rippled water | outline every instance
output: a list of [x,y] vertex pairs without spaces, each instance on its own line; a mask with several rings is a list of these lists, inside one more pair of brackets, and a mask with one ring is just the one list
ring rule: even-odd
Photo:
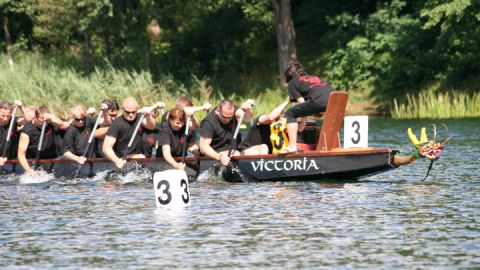
[[[397,268],[401,269],[430,268],[480,268],[480,176],[479,161],[480,143],[478,129],[480,120],[445,121],[454,137],[447,145],[443,156],[434,166],[430,176],[425,182],[421,182],[426,173],[428,162],[419,160],[413,165],[361,180],[341,183],[315,182],[299,182],[231,184],[216,181],[196,182],[190,183],[192,206],[179,211],[155,209],[153,186],[148,183],[108,184],[98,178],[83,182],[56,180],[41,184],[21,185],[14,179],[2,178],[0,185],[0,222],[1,268],[270,268],[276,269],[293,268]],[[408,147],[406,127],[412,127],[418,132],[422,125],[429,127],[432,121],[403,121],[379,118],[370,120],[370,146]]]

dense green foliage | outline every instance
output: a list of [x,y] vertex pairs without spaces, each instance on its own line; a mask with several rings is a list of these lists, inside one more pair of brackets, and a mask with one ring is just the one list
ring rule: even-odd
[[[136,74],[155,85],[162,84],[167,79],[186,91],[196,88],[199,80],[213,88],[214,92],[253,98],[266,89],[279,89],[284,86],[278,81],[277,66],[277,48],[272,3],[264,0],[157,0],[86,0],[70,1],[56,0],[34,1],[0,0],[0,16],[8,16],[9,28],[15,50],[14,60],[18,66],[21,61],[31,58],[21,56],[29,53],[44,55],[54,66],[45,68],[85,76],[85,80],[94,80],[98,75],[113,72]],[[408,102],[406,92],[414,98],[424,91],[439,93],[447,91],[474,92],[480,88],[480,2],[472,0],[431,0],[409,1],[405,0],[349,1],[302,0],[292,2],[292,15],[296,31],[296,42],[299,60],[313,73],[325,77],[335,88],[352,92],[356,96],[389,106],[393,97],[400,103]],[[0,88],[0,92],[3,98],[11,83],[4,83]],[[61,83],[46,84],[59,94]],[[5,51],[5,43],[0,39],[0,50]],[[67,92],[61,96],[67,98],[75,92]],[[155,86],[145,89],[155,93]],[[158,21],[159,32],[154,31]],[[39,81],[36,85],[45,85]],[[3,27],[0,34],[3,38]]]

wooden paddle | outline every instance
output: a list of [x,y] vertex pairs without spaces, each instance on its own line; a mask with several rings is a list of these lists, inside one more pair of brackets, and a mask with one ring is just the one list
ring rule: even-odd
[[187,151],[188,143],[188,136],[190,120],[190,116],[188,116],[186,122],[186,127],[184,135],[184,143],[182,153],[182,163],[186,164],[185,163],[185,159]]
[[[95,123],[90,135],[82,157],[86,157],[87,154],[94,137],[94,134],[97,128],[101,117],[103,112],[103,110],[100,110],[99,115],[98,115]],[[74,178],[77,178],[78,175],[83,165],[84,164],[80,164],[80,165],[77,169],[74,175]],[[86,124],[85,122],[84,124]]]
[[[8,160],[7,153],[7,149],[9,144],[11,131],[12,131],[16,113],[17,108],[18,107],[14,106],[9,125],[8,131],[6,135],[6,138],[3,151],[1,157],[7,157]],[[0,166],[0,171],[2,170],[3,166],[4,165]]]
[[45,119],[42,124],[42,126],[39,143],[38,146],[36,155],[34,168],[35,170],[39,168],[40,164],[39,159],[40,161],[40,155],[44,138],[45,134],[45,130],[47,125],[47,121]]

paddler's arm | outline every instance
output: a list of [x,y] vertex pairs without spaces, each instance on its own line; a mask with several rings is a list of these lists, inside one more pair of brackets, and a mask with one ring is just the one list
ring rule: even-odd
[[175,168],[180,170],[184,170],[185,168],[185,164],[174,161],[176,160],[172,157],[171,152],[171,150],[170,145],[166,144],[164,145],[162,145],[162,151],[164,159],[171,165]]
[[71,122],[64,121],[54,115],[49,113],[45,113],[44,115],[46,120],[52,124],[56,127],[62,130],[65,130],[70,126]]
[[200,152],[204,155],[210,158],[220,161],[221,154],[216,152],[211,146],[212,138],[200,137],[199,143],[200,147]]
[[154,105],[149,107],[145,107],[140,110],[140,112],[144,113],[145,116],[143,121],[142,122],[142,126],[146,128],[147,129],[151,130],[155,129],[156,123],[154,112],[155,110],[160,109],[165,107],[165,103],[163,102],[158,102]]
[[17,156],[19,163],[26,173],[33,173],[34,171],[29,165],[26,158],[26,153],[29,143],[29,136],[26,134],[22,132],[20,135],[20,139],[19,140]]
[[118,169],[122,169],[126,162],[125,160],[118,158],[113,149],[113,147],[116,142],[116,138],[111,136],[107,135],[103,143],[103,148],[102,148],[104,156],[108,159],[113,162]]
[[107,126],[103,127],[98,127],[94,134],[94,138],[102,138],[107,134],[108,130],[109,127]]
[[262,124],[269,124],[276,120],[281,114],[284,109],[290,104],[290,100],[288,96],[285,101],[274,109],[275,110],[272,110],[268,116],[269,117],[262,118],[264,119],[259,118],[259,123]]
[[187,107],[183,108],[187,116],[192,116],[191,119],[189,129],[191,130],[195,130],[199,128],[200,126],[200,124],[198,120],[195,116],[194,113],[197,113],[195,112],[203,110],[207,111],[211,109],[212,107],[212,105],[208,102],[203,105],[204,106],[191,107]]
[[80,156],[78,156],[69,151],[67,151],[62,155],[66,158],[73,161],[77,162],[79,164],[84,164],[86,160],[86,157]]

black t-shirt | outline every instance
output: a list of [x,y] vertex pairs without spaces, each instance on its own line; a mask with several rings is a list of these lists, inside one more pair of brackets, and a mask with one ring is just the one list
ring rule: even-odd
[[314,100],[318,98],[326,97],[327,99],[331,92],[336,90],[325,82],[321,81],[321,79],[315,76],[297,76],[292,79],[288,84],[288,94],[291,102],[296,102],[298,98],[302,97],[306,100],[310,99]]
[[[185,140],[185,132],[186,126],[184,125],[181,129],[177,131],[173,131],[168,121],[166,121],[161,124],[160,129],[158,135],[158,139],[159,151],[157,151],[157,156],[162,156],[163,154],[161,150],[163,145],[170,145],[171,153],[172,157],[181,157],[183,151]],[[190,147],[195,144],[195,132],[189,131],[189,134],[187,140],[188,143],[187,146]]]
[[258,117],[255,122],[256,124],[251,126],[247,134],[244,139],[240,144],[239,146],[239,150],[244,150],[248,148],[256,145],[265,144],[267,145],[269,149],[269,153],[271,153],[273,148],[270,140],[270,136],[271,132],[270,129],[270,125],[265,125],[258,122],[259,118],[260,117]]
[[[116,141],[113,147],[115,154],[120,157],[123,157],[128,148],[128,144],[132,136],[137,122],[140,116],[138,113],[134,121],[129,122],[122,116],[115,119],[112,124],[107,131],[107,135],[116,138]],[[138,154],[142,154],[142,137],[144,128],[140,125],[131,147],[128,151],[127,155]]]
[[146,129],[143,130],[142,141],[142,150],[143,154],[147,157],[151,157],[152,156],[152,152],[155,146],[157,140],[157,136],[159,131],[159,125],[157,125],[154,130],[150,130]]
[[[26,134],[29,138],[29,143],[26,154],[27,158],[35,158],[37,152],[41,134],[41,126],[37,128],[33,123],[33,119],[32,121],[26,122],[21,132]],[[46,127],[42,147],[41,146],[40,158],[53,158],[57,157],[57,154],[55,142],[55,138],[54,137],[56,132],[57,132],[52,124],[48,123]]]
[[233,149],[235,150],[241,141],[241,135],[242,134],[238,133],[236,142],[232,141],[235,130],[238,122],[235,116],[229,124],[225,124],[221,123],[219,119],[214,110],[208,114],[201,124],[201,137],[210,138],[212,139],[211,146],[215,151],[222,151],[229,150],[234,142]]
[[10,125],[10,121],[4,126],[0,126],[0,156],[4,156],[3,154],[5,153],[5,157],[9,158],[9,159],[13,157],[17,149],[16,147],[17,139],[16,141],[17,134],[16,129],[17,131],[17,118],[14,118],[13,126],[11,131],[9,135],[9,140],[7,148],[5,149],[6,140],[8,131]]
[[[62,154],[68,151],[78,156],[83,156],[90,136],[93,129],[94,124],[96,120],[94,117],[88,116],[86,119],[85,125],[82,127],[77,127],[72,124],[68,127],[64,136],[63,141]],[[92,142],[86,155],[86,157],[95,157],[95,144]]]

